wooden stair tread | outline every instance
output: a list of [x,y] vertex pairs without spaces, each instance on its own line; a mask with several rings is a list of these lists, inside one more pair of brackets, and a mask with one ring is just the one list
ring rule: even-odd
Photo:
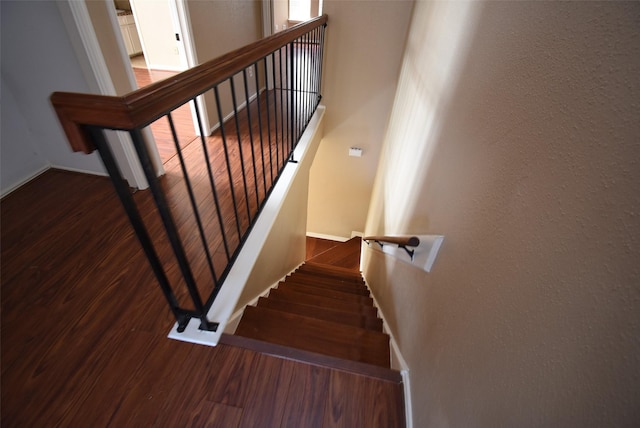
[[386,334],[302,316],[270,309],[248,306],[245,311],[236,331],[236,335],[248,337],[305,350],[389,368],[390,363],[389,348],[389,338]]
[[366,286],[356,287],[350,286],[346,286],[332,282],[328,282],[313,280],[307,280],[294,276],[286,279],[283,283],[311,286],[325,289],[329,289],[360,296],[369,297],[370,293]]
[[296,292],[321,296],[336,299],[342,301],[354,302],[362,305],[373,306],[373,301],[371,297],[359,295],[328,288],[324,288],[316,286],[284,282],[279,285],[277,289],[294,291]]
[[294,348],[282,345],[273,344],[265,341],[251,338],[223,333],[219,343],[251,350],[261,353],[290,360],[299,361],[318,366],[349,372],[368,377],[393,382],[399,384],[402,382],[402,376],[399,371],[383,367],[344,359]]
[[361,238],[355,237],[345,242],[341,243],[330,249],[310,259],[311,261],[354,270],[358,270],[360,264]]
[[296,303],[260,297],[256,306],[268,308],[329,321],[362,328],[374,331],[382,332],[382,321],[380,318],[343,311],[299,303]]
[[374,307],[370,306],[361,305],[357,303],[343,301],[332,298],[302,293],[289,290],[274,289],[270,290],[269,299],[277,299],[297,303],[312,305],[325,308],[347,311],[359,314],[377,317],[377,311]]
[[352,269],[348,269],[337,266],[314,262],[313,260],[308,260],[299,267],[304,268],[310,270],[317,271],[325,273],[330,273],[336,275],[341,275],[349,277],[361,278],[361,273],[359,270],[355,271]]

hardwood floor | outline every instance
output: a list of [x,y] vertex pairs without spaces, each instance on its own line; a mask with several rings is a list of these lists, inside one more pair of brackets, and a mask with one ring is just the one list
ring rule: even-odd
[[[404,427],[401,385],[398,380],[371,375],[358,375],[346,369],[333,369],[275,357],[240,345],[227,338],[214,348],[169,340],[164,336],[174,321],[109,181],[104,178],[51,170],[0,201],[2,277],[1,288],[1,390],[2,426],[115,426],[314,427]],[[149,197],[147,192],[138,192],[133,197],[144,207]],[[170,189],[171,176],[162,181]],[[179,197],[176,184],[173,202]]]

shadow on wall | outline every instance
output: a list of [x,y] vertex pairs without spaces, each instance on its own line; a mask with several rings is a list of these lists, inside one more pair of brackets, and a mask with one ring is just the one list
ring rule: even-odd
[[473,3],[430,2],[423,7],[415,7],[413,22],[426,23],[418,28],[412,27],[408,40],[388,129],[385,137],[382,157],[383,163],[377,174],[377,181],[389,177],[393,179],[375,183],[383,188],[384,192],[374,192],[367,228],[368,233],[379,233],[383,230],[370,230],[375,225],[383,229],[385,234],[423,233],[428,230],[429,223],[427,218],[415,219],[412,215],[415,205],[420,198],[419,191],[430,167],[435,147],[439,143],[440,127],[444,117],[452,113],[448,111],[449,100],[456,87],[459,75],[470,44],[469,38],[475,27],[477,5]]

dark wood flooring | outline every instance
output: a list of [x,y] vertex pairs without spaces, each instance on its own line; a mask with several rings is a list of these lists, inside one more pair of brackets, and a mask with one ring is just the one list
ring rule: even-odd
[[[174,322],[108,179],[51,170],[1,200],[1,391],[2,427],[86,426],[174,426],[265,427],[294,426],[392,427],[404,425],[399,380],[389,380],[279,358],[236,345],[222,344],[214,348],[169,340],[164,336]],[[149,192],[138,192],[134,197],[143,201]]]

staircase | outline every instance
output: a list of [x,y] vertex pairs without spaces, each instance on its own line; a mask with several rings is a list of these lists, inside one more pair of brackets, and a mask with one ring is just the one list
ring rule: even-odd
[[267,298],[261,297],[256,306],[247,306],[234,335],[236,335],[323,355],[385,368],[390,368],[389,337],[382,332],[382,321],[378,316],[368,290],[358,269],[360,253],[360,238],[355,238],[330,249],[307,261],[269,293]]

